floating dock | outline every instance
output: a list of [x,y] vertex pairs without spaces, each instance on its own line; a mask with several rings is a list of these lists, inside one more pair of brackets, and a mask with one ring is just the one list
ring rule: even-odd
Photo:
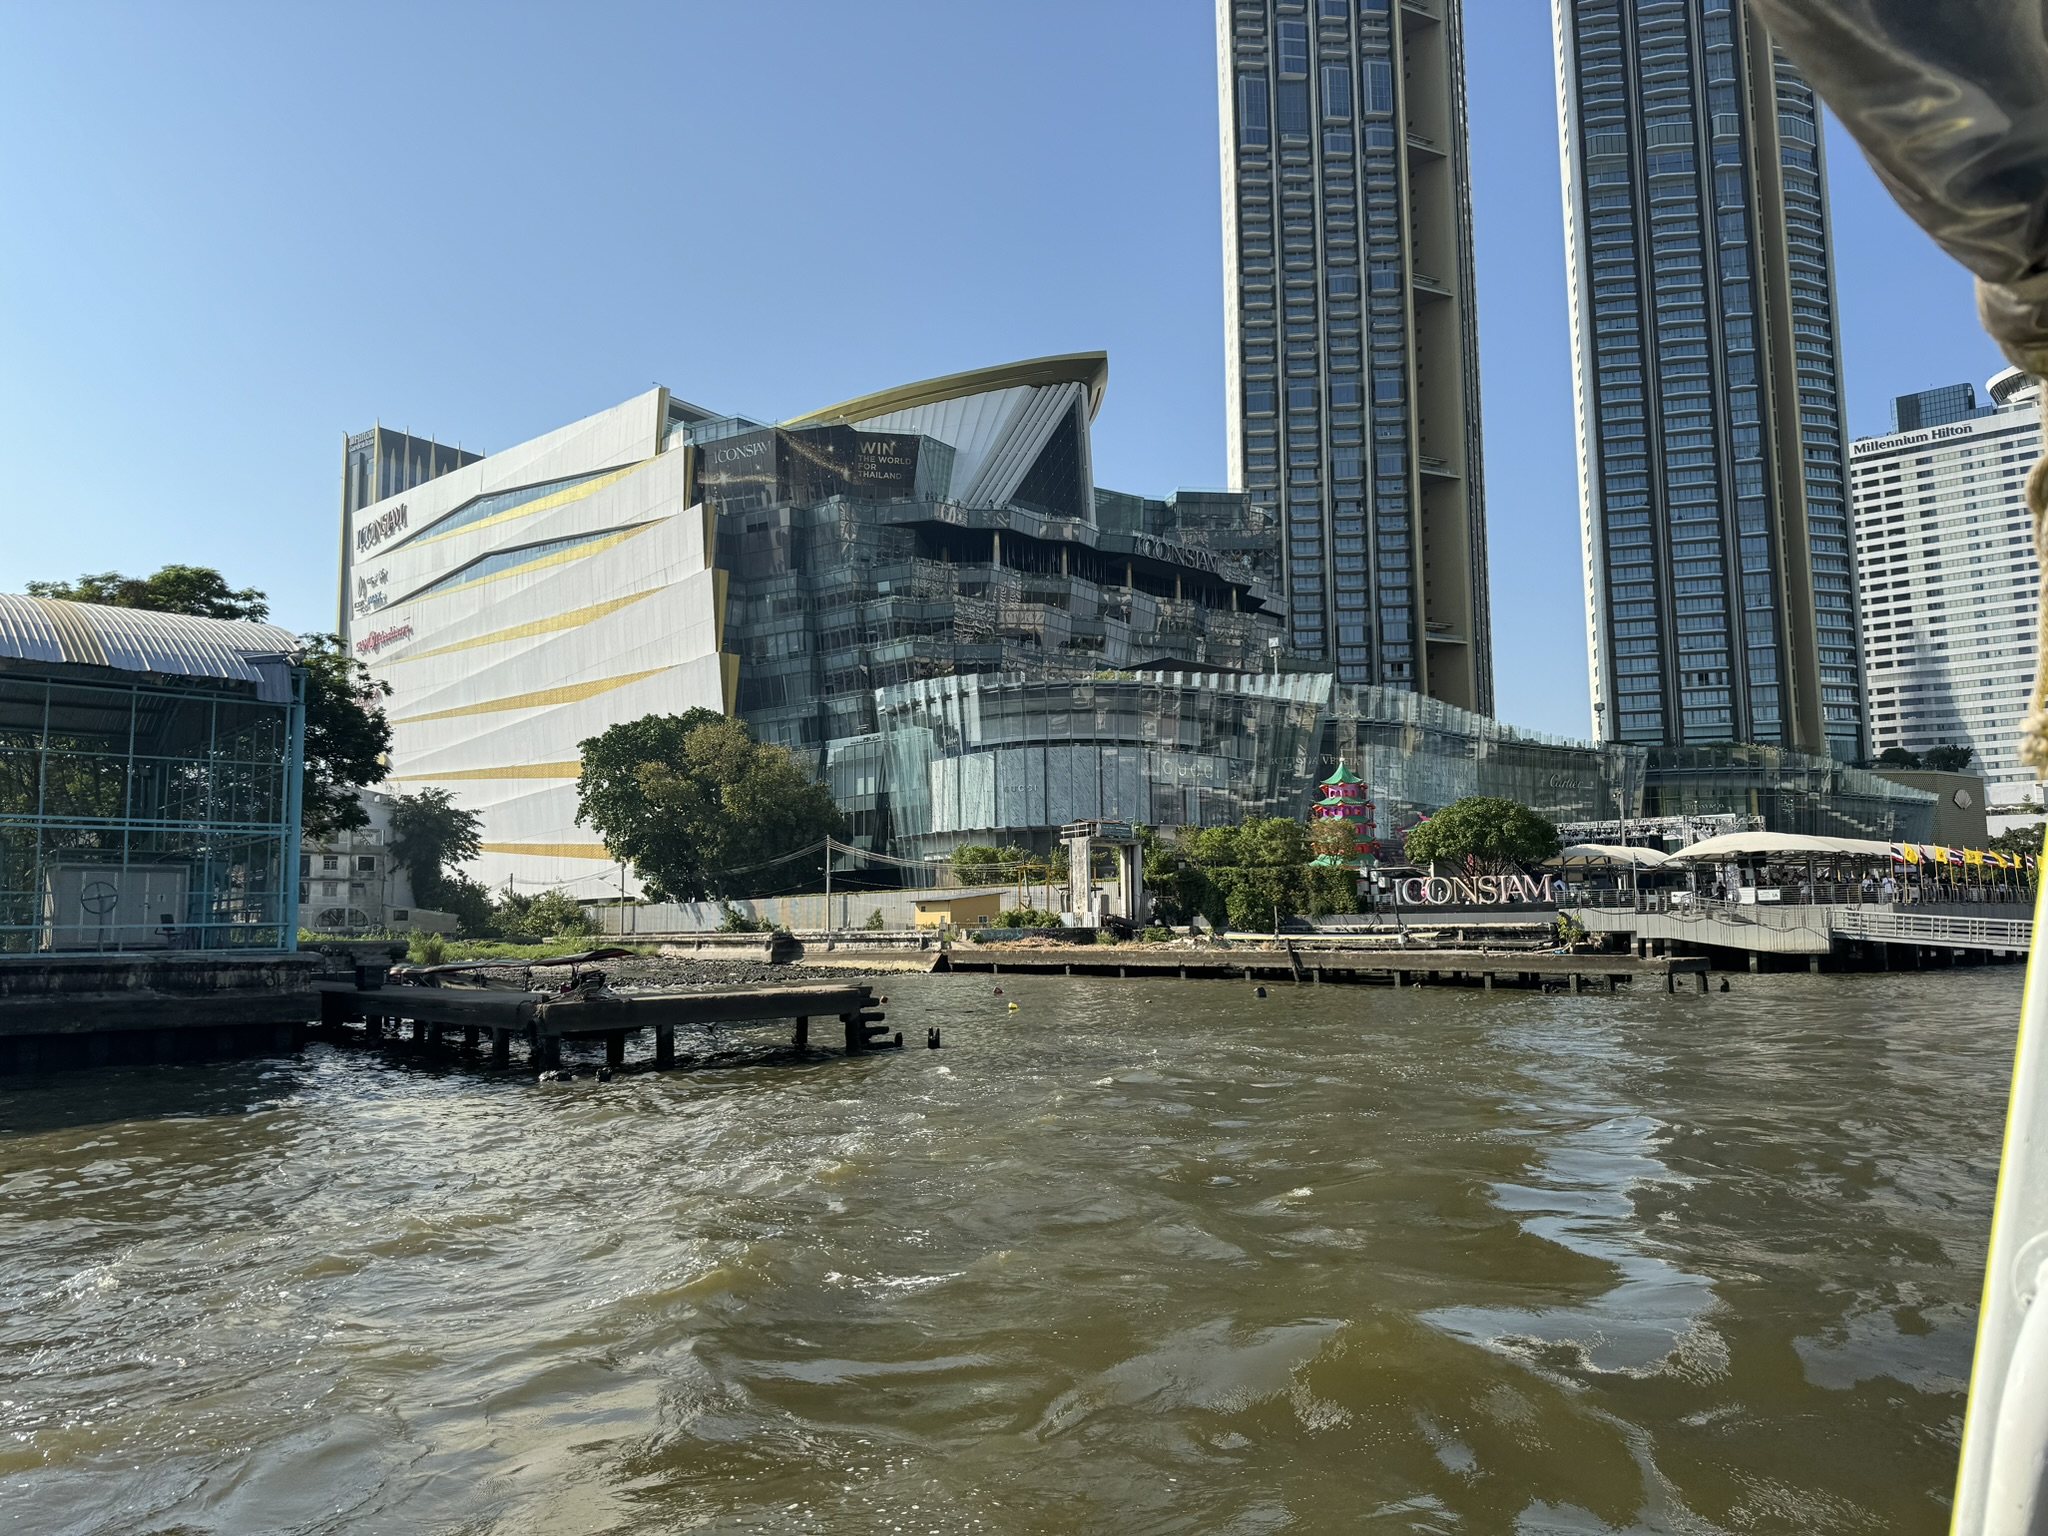
[[523,1042],[529,1063],[538,1071],[559,1067],[563,1040],[603,1040],[608,1067],[624,1066],[629,1040],[647,1031],[653,1035],[652,1067],[665,1068],[675,1065],[675,1034],[679,1028],[792,1021],[791,1046],[808,1048],[812,1020],[837,1019],[849,1054],[902,1047],[901,1035],[888,1036],[871,985],[834,982],[695,988],[660,991],[613,991],[595,985],[550,992],[491,986],[404,985],[376,976],[361,980],[316,982],[322,1024],[331,1028],[360,1022],[369,1043],[387,1039],[408,1026],[416,1043],[440,1043],[448,1030],[461,1029],[463,1045],[480,1049],[487,1037],[493,1064],[509,1066],[514,1042]]

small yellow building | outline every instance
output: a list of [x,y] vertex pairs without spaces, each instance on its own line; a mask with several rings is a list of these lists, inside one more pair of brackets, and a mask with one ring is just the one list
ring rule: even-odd
[[985,927],[994,920],[1000,910],[1004,888],[948,891],[915,900],[915,926],[919,929],[934,929],[942,927],[973,928]]

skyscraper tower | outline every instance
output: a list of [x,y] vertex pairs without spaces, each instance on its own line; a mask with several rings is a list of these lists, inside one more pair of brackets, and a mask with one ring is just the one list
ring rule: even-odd
[[1584,555],[1596,731],[1604,739],[1682,744],[1752,740],[1848,759],[1863,755],[1862,691],[1841,442],[1840,366],[1818,105],[1810,88],[1737,0],[1552,0],[1573,320]]
[[1472,248],[1464,115],[1461,0],[1218,0],[1230,476],[1275,533],[1291,616],[1287,643],[1292,656],[1330,666],[1341,680],[1417,691],[1487,713],[1492,705]]

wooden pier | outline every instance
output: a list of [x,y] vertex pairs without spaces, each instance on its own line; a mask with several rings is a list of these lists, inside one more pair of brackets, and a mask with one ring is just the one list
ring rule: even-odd
[[934,970],[994,974],[1143,978],[1220,979],[1311,984],[1452,985],[1492,990],[1497,986],[1576,993],[1647,982],[1675,993],[1689,976],[1700,993],[1707,992],[1709,963],[1705,957],[1649,957],[1593,952],[1446,950],[1340,947],[1160,951],[1095,946],[951,950],[938,958]]
[[463,1044],[479,1048],[488,1039],[493,1064],[509,1066],[514,1040],[524,1042],[529,1063],[538,1071],[560,1067],[563,1040],[602,1039],[610,1068],[625,1065],[628,1040],[645,1030],[653,1032],[653,1067],[666,1068],[675,1065],[675,1038],[678,1028],[792,1021],[792,1047],[807,1048],[813,1019],[837,1019],[849,1054],[902,1047],[901,1035],[888,1036],[871,987],[850,982],[615,992],[596,986],[549,993],[490,986],[425,986],[326,981],[317,984],[324,1026],[361,1022],[372,1043],[408,1026],[416,1043],[436,1042],[450,1029],[463,1030]]

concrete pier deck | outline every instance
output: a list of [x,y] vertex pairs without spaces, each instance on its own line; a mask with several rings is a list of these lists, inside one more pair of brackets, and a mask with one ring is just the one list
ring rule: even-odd
[[1502,986],[1577,991],[1647,982],[1675,992],[1682,977],[1694,977],[1697,990],[1706,991],[1708,963],[1704,957],[1638,957],[1619,953],[1465,949],[1429,950],[1375,946],[1283,947],[1275,948],[1234,947],[1227,950],[1170,950],[1093,946],[952,950],[942,954],[933,969],[969,973],[1144,978],[1224,979],[1339,984]]
[[416,1040],[425,1040],[447,1028],[460,1028],[472,1044],[488,1032],[494,1062],[508,1064],[513,1040],[525,1041],[530,1061],[538,1067],[559,1065],[562,1040],[602,1038],[610,1065],[623,1065],[628,1040],[644,1030],[653,1031],[655,1066],[672,1065],[676,1028],[794,1020],[793,1045],[808,1046],[811,1019],[836,1019],[842,1024],[848,1053],[901,1047],[901,1037],[886,1038],[871,985],[832,982],[642,991],[597,988],[547,992],[480,986],[362,985],[339,980],[317,983],[321,1021],[330,1026],[361,1021],[370,1040],[381,1038],[386,1028],[411,1025]]
[[153,951],[123,954],[36,954],[0,957],[0,1074],[75,1066],[165,1062],[295,1048],[304,1027],[319,1011],[312,985],[326,963],[320,955],[218,951]]

